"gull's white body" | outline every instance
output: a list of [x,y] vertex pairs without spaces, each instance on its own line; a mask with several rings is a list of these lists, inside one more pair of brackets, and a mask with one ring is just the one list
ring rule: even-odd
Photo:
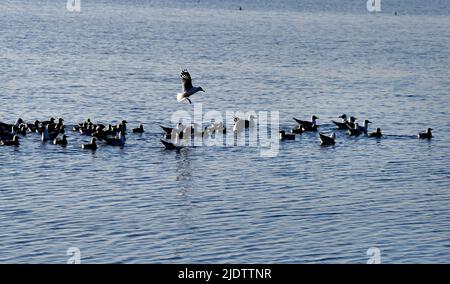
[[[246,128],[246,120],[238,118],[233,127],[233,131],[236,132],[240,132]],[[248,128],[251,128],[255,126],[254,117],[255,116],[251,115],[248,120],[249,123]]]

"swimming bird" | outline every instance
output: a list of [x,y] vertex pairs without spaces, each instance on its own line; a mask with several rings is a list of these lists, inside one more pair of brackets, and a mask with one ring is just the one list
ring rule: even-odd
[[122,146],[124,145],[126,140],[125,133],[122,131],[121,133],[120,131],[118,137],[112,137],[114,138],[108,137],[109,136],[103,138],[106,144],[113,146]]
[[365,134],[367,134],[368,130],[368,126],[371,122],[369,120],[365,120],[364,122],[364,126],[362,127],[357,123],[356,122],[354,128],[351,128],[350,126],[346,126],[348,127],[348,132],[350,136],[358,136],[364,133]]
[[416,136],[420,139],[431,139],[432,137],[432,132],[430,131],[434,130],[432,128],[428,128],[426,132],[422,133],[420,133]]
[[131,131],[134,133],[144,133],[144,129],[143,124],[139,124],[141,125],[137,128],[135,128]]
[[83,127],[79,128],[79,131],[81,135],[86,135],[91,136],[94,132],[95,134],[96,130],[95,126],[91,123],[90,122],[86,128]]
[[255,117],[254,115],[250,115],[248,119],[248,120],[243,119],[236,117],[234,117],[234,122],[233,131],[235,132],[239,132],[247,128],[251,128],[255,126],[255,120],[254,122]]
[[376,131],[368,134],[368,137],[379,138],[383,137],[382,136],[382,133],[380,128],[377,128]]
[[330,136],[325,135],[321,133],[319,133],[319,138],[321,142],[321,145],[335,145],[336,135],[335,133],[331,133],[333,134]]
[[68,144],[67,137],[68,136],[64,135],[63,134],[62,139],[55,138],[53,141],[53,144],[56,145],[66,146]]
[[113,130],[111,124],[109,124],[108,127],[108,129],[104,130],[105,127],[101,126],[98,125],[95,132],[91,134],[93,135],[92,136],[97,138],[101,140],[108,136],[114,136],[116,135],[116,131]]
[[179,139],[183,139],[183,131],[186,127],[180,122],[173,128],[169,127],[165,127],[161,125],[160,126],[163,130],[165,133],[164,135],[165,139],[170,139],[175,138],[178,136]]
[[362,134],[362,130],[361,132],[360,127],[358,123],[355,123],[354,128],[350,128],[352,127],[348,126],[348,132],[349,136],[358,136]]
[[47,121],[43,121],[42,124],[47,125],[55,123],[55,119],[56,118],[52,117]]
[[127,123],[129,123],[125,120],[122,120],[122,122],[114,127],[113,126],[113,130],[117,131],[117,133],[122,131],[125,132],[126,132],[127,128]]
[[39,127],[40,123],[40,121],[39,120],[35,120],[33,124],[29,123],[31,124],[27,124],[27,127],[30,132],[36,132]]
[[366,134],[368,133],[368,128],[370,123],[372,123],[371,121],[367,120],[365,120],[363,126],[361,126],[363,127],[359,126],[359,130]]
[[283,141],[284,140],[295,140],[295,134],[291,133],[287,133],[283,130],[279,131],[279,139]]
[[41,122],[41,123],[43,127],[47,127],[48,128],[49,132],[53,132],[54,131],[56,127],[55,118],[53,117],[51,117],[49,121],[47,121]]
[[354,128],[355,128],[355,123],[357,119],[358,118],[356,118],[352,116],[351,116],[349,121],[347,123],[347,127]]
[[200,91],[205,92],[202,87],[195,87],[192,85],[192,81],[191,77],[189,73],[186,69],[182,70],[182,71],[180,76],[182,81],[182,93],[178,93],[177,96],[177,101],[181,101],[186,100],[191,104],[192,103],[189,97],[196,93]]
[[83,128],[87,128],[88,126],[91,122],[90,118],[87,118],[86,120],[74,126],[72,130],[77,132],[81,129]]
[[13,126],[19,127],[20,125],[24,123],[23,119],[22,118],[18,118],[14,124],[9,124],[1,122],[0,123],[0,131],[9,131],[11,130]]
[[95,150],[97,149],[96,138],[92,138],[90,143],[88,144],[82,144],[81,147],[83,149],[91,150]]
[[300,125],[305,126],[305,130],[306,128],[307,127],[311,127],[315,125],[317,125],[316,120],[317,120],[320,118],[314,115],[311,117],[311,121],[306,121],[300,120],[294,117],[293,119]]
[[55,127],[55,129],[59,131],[60,133],[64,133],[65,131],[65,127],[63,123],[64,121],[64,119],[60,118],[59,118],[58,122]]
[[116,135],[112,132],[110,132],[106,133],[103,126],[96,126],[95,131],[90,135],[94,137],[95,137],[100,140],[109,135],[112,136]]
[[161,139],[162,140],[160,140],[163,145],[164,145],[166,151],[167,150],[176,150],[178,151],[184,148],[185,147],[179,146],[178,146],[170,142],[165,141]]
[[9,146],[18,146],[20,145],[19,141],[19,137],[15,135],[14,135],[12,139],[13,140],[0,140],[0,145]]
[[343,120],[340,122],[336,122],[338,121],[331,120],[337,127],[337,129],[345,130],[349,128],[347,128],[347,123],[349,122],[346,114],[344,114],[340,116],[337,118],[341,118]]
[[301,126],[304,132],[307,131],[314,131],[314,132],[318,130],[319,125],[315,124],[314,125],[308,126],[303,125]]

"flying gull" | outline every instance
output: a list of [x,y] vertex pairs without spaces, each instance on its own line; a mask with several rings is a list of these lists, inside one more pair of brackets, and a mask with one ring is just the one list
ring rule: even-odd
[[182,81],[182,93],[178,93],[177,96],[177,101],[182,101],[187,100],[190,104],[192,103],[189,97],[196,93],[200,91],[205,92],[202,88],[203,87],[195,87],[192,85],[192,81],[191,77],[189,73],[186,69],[182,70],[182,71],[180,76]]

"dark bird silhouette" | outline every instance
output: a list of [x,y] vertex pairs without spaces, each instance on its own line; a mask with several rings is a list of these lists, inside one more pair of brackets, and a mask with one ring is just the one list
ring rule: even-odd
[[321,133],[319,133],[319,138],[321,142],[322,145],[335,145],[336,136],[335,133],[331,133],[333,134],[330,136],[325,135]]
[[279,132],[279,136],[280,140],[295,140],[295,134],[291,133],[287,133],[283,130],[282,130],[280,131]]
[[125,133],[122,131],[121,133],[120,131],[118,137],[111,137],[107,136],[103,138],[103,140],[107,145],[116,146],[121,146],[125,145],[126,137],[125,138]]
[[376,138],[380,138],[382,137],[382,133],[380,128],[377,128],[376,131],[368,134],[368,137]]
[[305,130],[308,127],[312,127],[316,125],[317,125],[316,120],[317,120],[320,118],[314,115],[311,117],[311,121],[308,121],[300,120],[294,117],[293,119],[300,125],[305,126]]
[[63,134],[62,139],[55,138],[53,141],[54,146],[55,145],[66,146],[68,144],[67,137],[68,136],[64,135]]
[[144,128],[142,124],[137,128],[135,128],[131,131],[134,133],[144,133]]
[[19,141],[19,137],[17,136],[12,136],[14,137],[10,140],[0,140],[0,145],[9,146],[18,146],[20,145]]
[[344,114],[338,117],[339,118],[343,119],[341,120],[343,121],[339,122],[332,120],[331,121],[336,125],[337,129],[344,130],[348,129],[347,126],[348,122],[349,122],[346,114]]
[[86,144],[82,144],[81,147],[83,149],[91,150],[95,150],[97,149],[96,138],[92,138],[90,143]]
[[428,128],[426,132],[422,133],[420,133],[416,136],[420,139],[431,139],[432,137],[432,130],[433,130],[432,128]]

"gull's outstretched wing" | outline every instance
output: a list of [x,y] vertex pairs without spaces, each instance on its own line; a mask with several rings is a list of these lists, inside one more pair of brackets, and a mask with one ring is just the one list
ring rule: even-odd
[[181,73],[180,78],[181,76],[182,81],[182,85],[183,91],[184,92],[193,88],[192,81],[191,77],[189,73],[185,68]]

